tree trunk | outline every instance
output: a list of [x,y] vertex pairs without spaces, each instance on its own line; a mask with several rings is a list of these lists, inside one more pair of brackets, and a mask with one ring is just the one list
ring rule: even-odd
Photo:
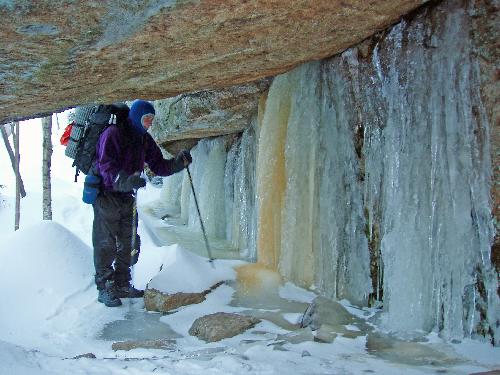
[[43,194],[43,220],[52,220],[51,193],[51,175],[50,171],[51,167],[51,158],[53,150],[51,137],[52,135],[52,116],[48,116],[42,119],[43,133],[43,151],[42,172]]
[[[8,139],[7,129],[4,127],[7,126],[0,125],[0,130],[5,146],[10,158],[13,171],[16,173],[16,165],[14,153]],[[23,199],[26,195],[26,194],[23,182],[21,176],[19,176],[20,182],[20,190],[21,196]]]
[[16,188],[15,207],[15,230],[19,230],[20,216],[20,170],[19,165],[20,165],[19,142],[19,122],[15,122],[13,126],[15,126],[15,133],[13,130],[14,139],[15,161]]
[[55,115],[56,119],[57,130],[60,130],[60,125],[59,120],[57,112]]

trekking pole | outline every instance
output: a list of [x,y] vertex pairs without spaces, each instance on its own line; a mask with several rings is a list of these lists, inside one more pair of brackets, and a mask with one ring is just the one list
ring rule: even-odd
[[189,168],[187,165],[186,168],[189,178],[192,191],[199,219],[204,238],[205,243],[209,257],[209,261],[211,264],[214,269],[215,267],[214,262],[214,258],[212,257],[204,226],[199,207],[197,199],[195,192],[193,183]]
[[133,279],[133,274],[135,263],[133,263],[134,259],[136,256],[138,252],[139,251],[135,248],[137,243],[137,190],[134,190],[133,199],[134,199],[133,203],[132,214],[132,232],[131,247],[130,262],[131,272],[131,276]]

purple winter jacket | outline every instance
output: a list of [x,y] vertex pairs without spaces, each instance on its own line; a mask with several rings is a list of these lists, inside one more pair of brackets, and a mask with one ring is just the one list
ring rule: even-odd
[[172,169],[174,165],[174,159],[165,160],[158,146],[148,132],[142,136],[135,133],[130,128],[120,129],[115,125],[111,125],[100,136],[96,149],[96,160],[94,168],[95,172],[102,177],[102,185],[105,191],[114,191],[113,184],[117,177],[119,172],[123,171],[126,175],[131,175],[137,172],[142,173],[145,162],[155,174],[162,176],[167,176],[173,174]]

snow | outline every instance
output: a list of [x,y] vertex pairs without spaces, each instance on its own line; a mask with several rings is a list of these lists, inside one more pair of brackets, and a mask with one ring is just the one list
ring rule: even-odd
[[[59,312],[63,310],[72,297],[80,293],[90,286],[92,282],[91,271],[93,265],[90,248],[71,232],[58,223],[46,221],[19,230],[0,241],[0,285],[9,286],[2,294],[0,329],[4,337],[10,341],[29,344],[34,331],[41,332],[45,327]],[[26,307],[36,305],[36,309]]]
[[[349,325],[344,328],[354,336],[339,334],[331,344],[312,341],[314,334],[307,329],[292,328],[300,319],[300,313],[317,295],[287,282],[280,286],[276,297],[281,302],[261,309],[238,305],[235,301],[235,265],[241,265],[242,261],[216,260],[214,269],[204,258],[186,251],[181,244],[160,247],[153,241],[142,219],[139,224],[142,246],[140,261],[133,269],[133,283],[142,289],[149,283],[165,291],[191,291],[208,288],[218,281],[227,281],[206,296],[204,303],[183,307],[167,315],[145,312],[143,301],[124,299],[121,307],[108,308],[96,301],[97,293],[94,285],[91,240],[92,208],[81,201],[82,178],[75,184],[70,161],[57,141],[63,129],[54,129],[54,149],[52,173],[53,203],[53,221],[41,221],[41,128],[38,120],[21,123],[21,170],[28,196],[21,201],[21,230],[13,232],[14,188],[11,166],[6,151],[0,148],[0,183],[5,186],[0,192],[0,374],[157,374],[350,374],[424,374],[440,372],[451,374],[466,374],[500,368],[500,349],[481,342],[466,340],[458,344],[450,344],[431,334],[427,343],[407,343],[409,351],[389,346],[371,352],[367,350],[369,334],[356,325]],[[264,318],[257,326],[243,334],[214,343],[206,343],[187,334],[192,323],[198,317],[216,312],[247,313],[273,317],[272,321]],[[136,349],[129,351],[113,351],[111,345],[115,340],[173,338],[176,344],[170,349]],[[417,345],[440,354],[436,364],[424,357],[418,365],[409,362]],[[139,205],[154,202],[159,196],[158,189],[148,185],[139,195]],[[342,304],[354,315],[365,320],[374,315],[374,311],[360,309],[344,300]],[[96,358],[74,358],[91,352]],[[291,305],[296,310],[284,308]]]
[[165,252],[166,254],[162,262],[162,269],[149,283],[149,287],[165,293],[173,294],[178,292],[193,293],[198,293],[209,289],[217,283],[222,281],[235,279],[235,271],[230,267],[225,267],[213,265],[204,258],[194,254],[186,252],[178,245],[170,245]]
[[286,313],[284,314],[283,315],[284,319],[291,323],[292,324],[300,324],[302,318],[302,314],[298,313]]

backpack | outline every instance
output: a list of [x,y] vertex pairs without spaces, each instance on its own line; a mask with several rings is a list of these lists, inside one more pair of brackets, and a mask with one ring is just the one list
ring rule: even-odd
[[126,122],[130,108],[124,103],[115,103],[117,104],[77,107],[75,111],[75,119],[65,153],[65,155],[75,159],[72,166],[76,168],[75,175],[75,183],[80,172],[86,175],[89,174],[95,158],[97,144],[100,136],[105,129],[110,125],[115,124],[120,125]]

